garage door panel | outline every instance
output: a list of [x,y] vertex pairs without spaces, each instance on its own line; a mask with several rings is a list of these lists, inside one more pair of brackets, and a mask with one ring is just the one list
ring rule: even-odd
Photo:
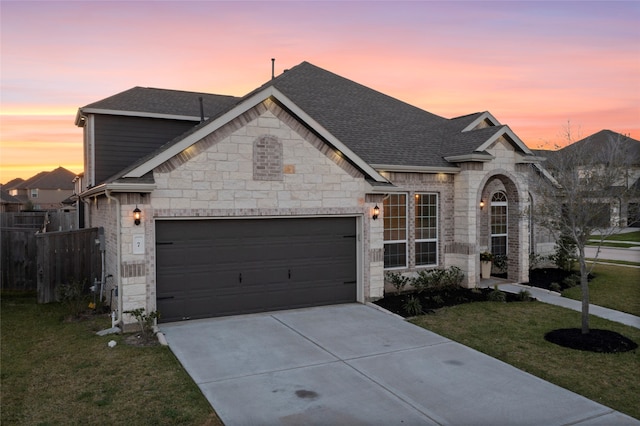
[[323,218],[301,219],[273,219],[170,221],[156,221],[158,309],[163,321],[170,321],[321,305],[335,303],[347,303],[356,301],[356,257],[355,218]]

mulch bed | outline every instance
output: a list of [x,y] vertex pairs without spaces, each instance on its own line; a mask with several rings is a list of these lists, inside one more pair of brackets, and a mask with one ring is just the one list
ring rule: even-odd
[[[439,308],[480,301],[487,301],[490,293],[494,291],[492,288],[472,289],[468,289],[462,287],[454,289],[449,289],[440,292],[436,291],[424,291],[420,294],[410,293],[402,293],[398,295],[387,295],[382,299],[372,302],[378,305],[389,311],[404,317],[410,317],[404,307],[411,296],[417,297],[420,301],[423,313],[428,314]],[[521,300],[516,294],[505,293],[506,298],[506,302],[513,302]]]
[[545,340],[564,347],[585,351],[605,353],[614,353],[630,351],[635,349],[639,346],[631,340],[616,332],[607,330],[595,329],[590,329],[589,333],[583,335],[580,328],[571,328],[567,329],[559,329],[551,331],[545,335]]
[[155,336],[145,336],[141,333],[134,333],[136,334],[131,334],[125,337],[124,340],[127,345],[141,347],[158,346],[159,342]]
[[535,287],[541,288],[549,290],[552,283],[558,283],[563,289],[567,287],[563,284],[566,278],[572,275],[572,272],[571,272],[557,268],[539,268],[529,271],[529,285]]

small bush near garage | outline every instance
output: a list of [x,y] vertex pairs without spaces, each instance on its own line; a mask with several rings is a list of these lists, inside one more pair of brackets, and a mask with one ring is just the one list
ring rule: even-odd
[[[2,383],[0,424],[7,425],[67,424],[196,425],[222,425],[215,413],[200,391],[168,348],[163,346],[145,347],[125,345],[126,335],[97,336],[94,332],[111,327],[110,318],[106,315],[85,316],[82,320],[70,322],[63,320],[68,311],[62,304],[37,305],[35,294],[21,295],[2,294],[1,346]],[[112,349],[108,345],[109,340],[115,340],[117,344]]]

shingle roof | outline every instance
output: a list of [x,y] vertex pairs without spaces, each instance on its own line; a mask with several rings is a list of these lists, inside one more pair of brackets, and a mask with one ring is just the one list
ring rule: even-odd
[[88,109],[95,109],[136,112],[178,116],[200,117],[200,105],[199,98],[203,97],[203,106],[205,117],[214,116],[237,102],[239,98],[231,96],[163,89],[139,87],[135,87],[125,91],[82,107],[81,110]]
[[451,156],[467,154],[475,152],[480,145],[481,145],[491,137],[501,130],[508,126],[493,126],[465,132],[457,131],[450,131],[448,138],[448,143],[442,147],[441,152],[444,156]]
[[433,114],[320,68],[307,62],[303,62],[267,84],[275,87],[362,158],[370,164],[390,164],[440,166],[447,166],[439,151],[433,148],[441,145],[443,141],[439,131],[448,120]]
[[445,168],[454,166],[443,157],[472,153],[492,136],[502,130],[505,126],[494,126],[465,132],[461,132],[483,113],[479,112],[449,119],[433,114],[306,62],[303,62],[268,82],[241,98],[225,96],[138,87],[84,107],[85,108],[116,109],[167,114],[199,114],[199,103],[193,100],[199,96],[208,97],[214,108],[205,113],[210,119],[197,125],[123,171],[128,171],[184,139],[245,100],[267,88],[273,86],[367,163],[373,165],[389,165]]
[[563,148],[559,151],[570,151],[577,148],[582,148],[588,150],[596,150],[611,141],[615,141],[619,140],[626,151],[626,153],[633,164],[640,164],[640,141],[610,130],[604,129]]
[[583,149],[584,154],[588,154],[592,152],[597,154],[599,149],[610,142],[620,140],[628,158],[631,164],[640,165],[640,141],[610,130],[605,129],[584,138],[558,150],[535,150],[536,154],[547,159],[553,159],[555,155],[564,152],[570,153],[577,149]]
[[447,119],[416,107],[308,63],[304,62],[264,85],[273,85],[369,164],[436,167],[452,167],[443,157],[473,152],[492,135],[501,130],[500,126],[462,133],[463,129],[479,117],[483,113],[475,113],[451,119]]
[[75,178],[76,174],[62,167],[61,167],[49,172],[41,172],[18,185],[17,188],[26,189],[58,189],[69,190],[74,189],[73,179]]
[[24,183],[24,179],[20,178],[16,178],[2,185],[3,189],[6,191],[19,187],[19,186],[23,181]]

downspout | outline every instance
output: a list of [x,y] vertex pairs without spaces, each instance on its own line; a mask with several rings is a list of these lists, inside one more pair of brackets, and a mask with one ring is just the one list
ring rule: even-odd
[[116,205],[116,209],[117,213],[116,218],[116,227],[117,231],[116,238],[116,264],[114,276],[116,277],[116,283],[118,303],[117,317],[116,322],[121,324],[123,320],[122,315],[123,288],[122,290],[120,280],[121,274],[120,270],[121,260],[121,206],[118,198],[111,196],[111,190],[104,191],[107,198],[114,201]]

